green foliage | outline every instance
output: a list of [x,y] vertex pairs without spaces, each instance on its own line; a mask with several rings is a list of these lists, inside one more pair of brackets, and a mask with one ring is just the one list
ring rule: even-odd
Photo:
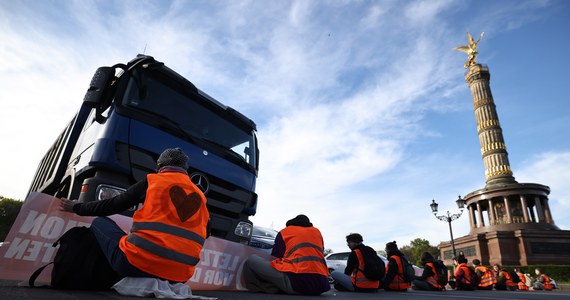
[[0,196],[0,241],[4,241],[20,210],[23,203],[22,201],[6,198]]
[[325,248],[323,254],[324,252],[324,256],[329,255],[327,254],[333,253],[333,250],[329,248]]
[[421,259],[421,257],[424,252],[428,252],[429,253],[436,259],[439,254],[437,247],[430,245],[429,241],[424,239],[418,238],[415,239],[410,242],[413,260],[411,261],[418,266],[422,266]]
[[410,263],[413,263],[414,261],[413,253],[411,248],[409,245],[405,245],[401,247],[399,247],[399,249],[406,257]]
[[436,260],[439,255],[439,251],[437,247],[430,245],[429,241],[421,238],[416,238],[410,242],[410,245],[405,245],[399,248],[402,253],[406,256],[409,261],[417,266],[422,267],[421,257],[424,252],[429,252]]

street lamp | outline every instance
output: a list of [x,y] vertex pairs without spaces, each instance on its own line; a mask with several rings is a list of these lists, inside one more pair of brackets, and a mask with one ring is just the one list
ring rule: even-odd
[[448,210],[446,215],[437,216],[438,208],[438,204],[433,199],[431,204],[430,205],[432,212],[437,219],[448,222],[450,232],[452,249],[453,253],[453,257],[456,257],[456,250],[455,248],[451,222],[459,218],[462,214],[465,204],[465,200],[461,198],[460,194],[458,198],[456,201],[456,203],[459,209],[460,209],[460,213],[456,214],[451,214]]

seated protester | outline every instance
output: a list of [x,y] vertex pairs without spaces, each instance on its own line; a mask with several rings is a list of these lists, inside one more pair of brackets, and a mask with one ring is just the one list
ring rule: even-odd
[[382,287],[387,291],[406,291],[410,287],[410,283],[404,280],[402,258],[404,255],[398,248],[395,241],[387,243],[385,249],[388,259],[388,264],[386,267],[386,274],[382,283]]
[[525,275],[521,270],[520,268],[514,268],[514,270],[516,273],[520,281],[518,283],[518,290],[524,291],[529,290],[529,285],[528,287],[526,277]]
[[[108,199],[83,203],[65,199],[61,200],[61,210],[75,213],[81,216],[98,216],[92,222],[90,228],[113,269],[122,277],[148,277],[184,283],[191,278],[200,259],[200,254],[207,236],[209,215],[206,205],[207,199],[199,188],[191,181],[187,171],[189,158],[179,147],[163,150],[157,161],[158,170],[156,174],[150,174],[131,186],[123,193]],[[127,234],[112,220],[108,216],[122,212],[134,206],[139,206],[132,216],[133,223],[131,231]],[[186,211],[180,203],[191,203],[194,209]]]
[[493,267],[494,273],[495,271],[496,276],[495,281],[496,279],[495,288],[497,290],[510,290],[512,291],[517,289],[517,285],[513,280],[513,279],[508,271],[507,271],[498,264],[494,264]]
[[286,227],[277,234],[271,255],[277,258],[271,261],[256,255],[251,255],[244,264],[243,272],[246,288],[253,292],[277,293],[281,292],[289,294],[318,295],[329,290],[330,286],[328,279],[328,269],[323,255],[324,245],[321,233],[310,221],[306,215],[299,215],[286,222]]
[[337,283],[334,285],[335,289],[342,291],[361,292],[377,292],[381,284],[380,280],[368,279],[364,274],[365,260],[365,256],[371,259],[377,259],[379,268],[378,272],[380,272],[379,277],[384,275],[384,263],[377,254],[375,250],[372,248],[363,244],[363,239],[361,235],[357,233],[352,233],[346,236],[347,245],[351,249],[351,253],[349,254],[346,267],[344,273],[337,271],[332,272],[331,276]]
[[474,268],[475,272],[479,279],[479,284],[477,288],[477,289],[482,290],[492,290],[495,283],[495,279],[491,270],[485,266],[481,266],[481,263],[479,259],[473,259],[472,263]]
[[423,252],[421,258],[422,265],[424,266],[423,272],[421,276],[416,276],[412,283],[412,288],[418,290],[435,291],[439,291],[444,290],[442,286],[438,284],[438,274],[435,266],[435,262],[433,256],[427,252]]
[[455,281],[455,289],[458,290],[471,290],[469,291],[475,290],[478,284],[476,281],[477,277],[474,271],[467,266],[467,259],[463,256],[459,256],[454,258],[454,263],[456,267],[454,275]]
[[543,274],[539,268],[535,268],[535,273],[537,276],[536,280],[533,285],[533,289],[536,290],[544,290],[549,291],[553,290],[554,287],[551,281],[551,278],[545,274]]

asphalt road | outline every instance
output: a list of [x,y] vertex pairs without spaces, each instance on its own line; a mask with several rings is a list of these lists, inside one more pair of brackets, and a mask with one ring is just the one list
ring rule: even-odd
[[[214,297],[219,299],[248,300],[269,299],[273,300],[292,299],[382,299],[471,299],[477,300],[492,299],[531,299],[542,300],[553,299],[555,300],[570,299],[570,290],[556,290],[551,292],[539,291],[459,291],[429,292],[410,290],[404,293],[390,292],[381,291],[373,294],[369,294],[341,292],[332,289],[320,296],[306,297],[308,296],[283,295],[272,295],[256,293],[242,292],[212,291],[194,291],[194,295],[208,297]],[[139,297],[131,297],[123,296],[113,291],[108,291],[102,292],[59,290],[41,288],[19,287],[17,281],[10,281],[2,280],[0,283],[0,299],[12,300],[29,299],[62,300],[78,300],[113,299],[121,300],[125,299],[142,299]]]

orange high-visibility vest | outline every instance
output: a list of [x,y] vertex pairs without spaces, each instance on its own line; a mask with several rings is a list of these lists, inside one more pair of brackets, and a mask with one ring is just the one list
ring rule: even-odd
[[467,266],[465,263],[462,263],[457,266],[454,276],[455,275],[456,279],[459,270],[463,270],[463,274],[462,281],[463,284],[470,285],[471,283],[469,276],[471,271]]
[[[400,257],[396,255],[393,255],[389,258],[393,258],[396,261],[397,265],[396,275],[394,277],[391,282],[388,283],[388,288],[392,290],[406,290],[410,287],[410,283],[404,281],[403,272],[403,267],[402,262]],[[390,264],[389,262],[386,268],[386,274],[387,274],[390,268]]]
[[328,277],[328,270],[323,253],[324,247],[322,235],[318,229],[314,227],[305,227],[292,225],[285,228],[280,232],[285,244],[285,252],[283,257],[271,261],[271,266],[282,272],[286,272],[308,274],[319,274]]
[[366,278],[362,270],[364,269],[364,258],[360,249],[355,249],[354,251],[358,259],[358,267],[353,270],[351,276],[351,280],[354,285],[359,288],[371,289],[379,287],[380,281],[378,280],[371,280]]
[[518,284],[518,289],[521,290],[529,290],[529,288],[526,284],[526,278],[524,274],[522,273],[517,273],[518,276],[520,280]]
[[435,266],[433,262],[427,262],[426,265],[428,265],[431,269],[434,275],[430,276],[429,275],[426,279],[426,283],[427,282],[431,285],[437,289],[442,289],[442,286],[438,284],[437,280],[439,276],[437,273]]
[[510,275],[509,272],[505,271],[500,271],[503,272],[503,277],[504,275],[505,279],[506,286],[511,287],[516,287],[517,285],[513,280]]
[[145,272],[163,279],[181,282],[185,282],[193,275],[196,264],[199,262],[201,249],[206,238],[206,231],[209,215],[206,206],[206,199],[202,192],[192,183],[186,174],[175,172],[163,172],[163,173],[147,175],[148,185],[144,205],[134,213],[131,233],[122,237],[119,244],[120,249],[124,252],[128,260],[132,265]]
[[548,291],[553,290],[553,285],[552,285],[550,277],[544,274],[539,275],[545,280],[542,283],[542,287],[543,289]]
[[477,271],[477,270],[481,272],[482,274],[480,280],[479,287],[487,287],[492,285],[497,282],[495,278],[494,278],[492,273],[487,267],[483,266],[478,266],[474,269]]

